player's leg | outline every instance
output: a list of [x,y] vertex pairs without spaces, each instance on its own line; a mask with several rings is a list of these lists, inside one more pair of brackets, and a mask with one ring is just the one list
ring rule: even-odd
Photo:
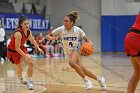
[[79,61],[82,59],[79,58],[77,62],[77,63],[81,68],[85,74],[87,76],[98,81],[100,84],[102,90],[105,90],[106,89],[105,78],[103,77],[99,77],[95,75],[90,71],[83,66],[82,62]]
[[73,51],[70,56],[69,63],[70,66],[82,77],[85,83],[87,89],[91,89],[93,86],[91,81],[87,79],[87,78],[80,66],[77,64],[78,59],[80,56],[78,52],[77,51]]
[[18,78],[22,84],[26,84],[27,83],[25,79],[22,75],[22,67],[20,61],[21,56],[16,52],[12,52],[12,51],[8,49],[7,52],[7,58],[11,61],[9,62],[13,63],[16,69]]
[[23,58],[24,62],[28,65],[28,71],[27,69],[28,73],[27,71],[28,77],[28,79],[27,86],[29,90],[33,90],[33,82],[32,78],[33,72],[33,59],[31,60],[27,60]]
[[[136,60],[139,67],[138,66],[139,71],[137,72],[140,72],[140,57],[138,57],[134,59]],[[140,79],[140,73],[138,73],[139,75],[139,81]]]
[[17,63],[19,64],[14,64],[17,71],[18,78],[22,84],[27,84],[27,83],[26,79],[22,76],[22,71],[23,73],[21,63]]
[[131,75],[131,79],[130,79],[128,84],[127,93],[134,93],[136,89],[137,85],[139,81],[140,72],[139,74],[140,70],[140,62],[139,64],[140,60],[140,57],[131,57],[131,62],[133,66],[134,71],[132,77]]
[[85,78],[85,75],[80,66],[76,63],[78,60],[78,58],[81,56],[77,53],[79,52],[73,51],[70,56],[69,60],[69,64],[79,75],[83,78]]

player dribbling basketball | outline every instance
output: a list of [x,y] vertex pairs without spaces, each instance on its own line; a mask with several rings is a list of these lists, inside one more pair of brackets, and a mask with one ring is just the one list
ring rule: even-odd
[[80,53],[85,56],[89,56],[93,53],[94,49],[92,44],[90,43],[83,43],[80,48]]
[[81,56],[79,52],[80,44],[79,46],[80,42],[79,44],[79,38],[82,37],[85,42],[90,43],[89,39],[88,39],[83,31],[83,30],[76,26],[75,25],[76,22],[78,18],[78,12],[76,11],[72,11],[72,12],[64,17],[64,25],[55,29],[45,37],[49,38],[47,39],[53,40],[57,39],[57,35],[59,35],[61,37],[64,48],[64,53],[69,56],[69,64],[83,79],[85,83],[86,87],[86,89],[91,89],[93,87],[93,83],[86,77],[89,77],[96,80],[100,83],[102,91],[103,90],[107,89],[106,88],[105,79],[103,77],[99,77],[95,75],[84,67],[81,61],[80,62]]

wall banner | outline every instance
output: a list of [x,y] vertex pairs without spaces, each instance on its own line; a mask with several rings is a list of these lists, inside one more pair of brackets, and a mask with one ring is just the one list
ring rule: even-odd
[[1,22],[4,26],[5,30],[15,30],[17,27],[18,22],[18,18],[22,15],[25,15],[29,17],[30,21],[30,29],[33,31],[47,31],[50,27],[50,20],[49,19],[45,19],[44,17],[38,15],[28,14],[11,14],[5,13],[7,14],[0,14],[0,24]]

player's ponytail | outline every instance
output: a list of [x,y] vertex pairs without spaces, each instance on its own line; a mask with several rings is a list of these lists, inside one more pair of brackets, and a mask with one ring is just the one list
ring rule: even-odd
[[73,20],[73,26],[79,18],[78,12],[76,11],[71,11],[73,12],[69,12],[71,13],[67,15],[70,19],[72,22]]

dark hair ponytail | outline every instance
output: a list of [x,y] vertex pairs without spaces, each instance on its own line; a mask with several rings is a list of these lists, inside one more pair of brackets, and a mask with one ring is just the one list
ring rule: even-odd
[[29,20],[29,18],[27,16],[23,15],[19,17],[18,25],[17,28],[20,27],[21,27],[21,25],[25,20]]

